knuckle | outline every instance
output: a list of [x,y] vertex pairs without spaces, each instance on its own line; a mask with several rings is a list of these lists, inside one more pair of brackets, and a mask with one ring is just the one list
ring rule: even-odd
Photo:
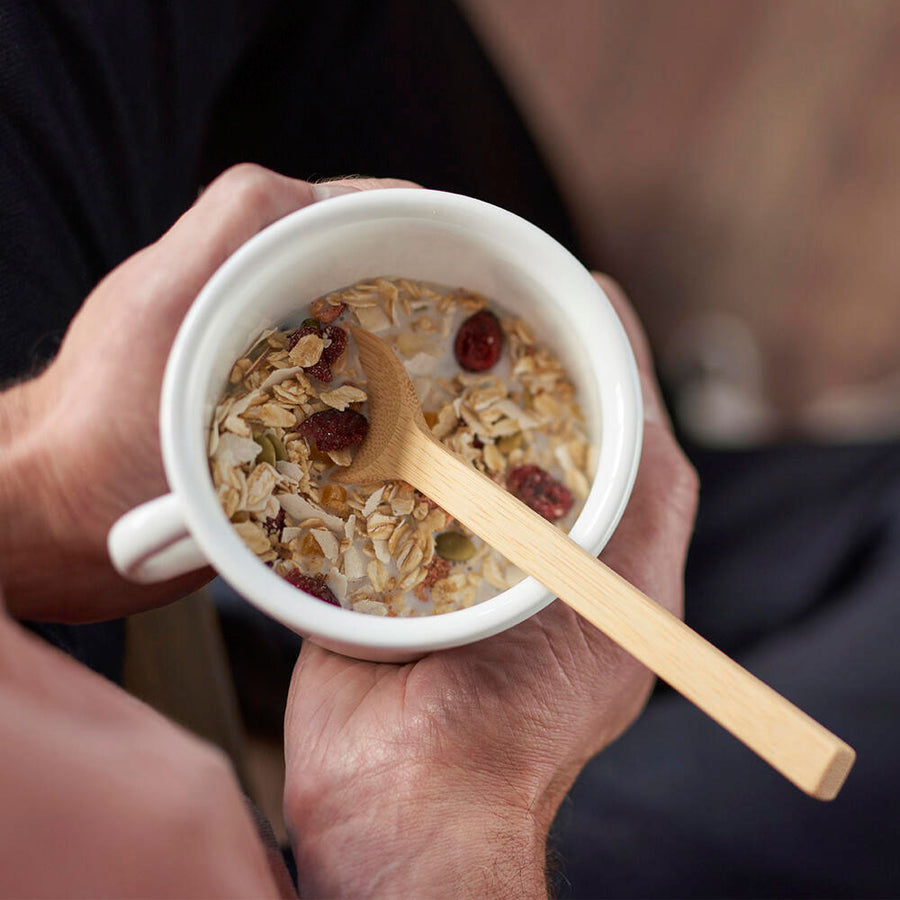
[[231,166],[225,170],[215,179],[214,184],[220,186],[239,191],[248,186],[252,186],[264,179],[269,171],[256,163],[242,162]]
[[236,791],[233,770],[224,753],[210,745],[196,745],[186,768],[190,773],[188,778],[184,778],[185,766],[179,767],[179,777],[169,793],[169,801],[164,812],[165,817],[180,824],[188,830],[192,829],[194,823],[198,818],[206,819],[209,797],[217,797],[221,801]]
[[196,777],[199,782],[209,788],[222,788],[233,783],[234,775],[231,763],[224,751],[214,745],[203,742],[198,744],[195,762]]
[[684,452],[673,433],[668,428],[661,425],[654,429],[652,437],[648,429],[648,438],[645,442],[643,451],[648,473],[657,490],[662,490],[666,497],[666,506],[680,517],[686,519],[692,519],[695,511],[699,493],[700,483],[697,471]]
[[669,474],[671,495],[675,505],[683,514],[692,519],[696,509],[699,494],[700,482],[697,470],[689,460],[673,436],[670,435],[670,470]]
[[688,510],[692,519],[696,510],[699,494],[699,477],[695,468],[682,455],[682,460],[675,486],[675,490],[682,503]]
[[250,212],[263,211],[271,205],[276,189],[276,176],[270,171],[254,163],[240,163],[228,169],[216,178],[208,190],[214,191],[230,206],[241,212]]

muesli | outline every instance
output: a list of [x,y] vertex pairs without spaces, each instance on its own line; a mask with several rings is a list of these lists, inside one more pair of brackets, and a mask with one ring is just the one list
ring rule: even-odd
[[330,603],[373,615],[404,616],[442,613],[479,603],[518,582],[523,574],[406,482],[345,486],[330,481],[335,468],[349,465],[368,429],[366,381],[347,327],[358,324],[393,345],[414,381],[427,424],[442,443],[567,531],[587,497],[594,457],[572,383],[554,354],[535,340],[526,323],[503,312],[476,293],[403,279],[374,278],[315,300],[301,323],[263,333],[232,368],[229,387],[215,411],[209,442],[210,469],[222,508],[250,549],[290,583]]

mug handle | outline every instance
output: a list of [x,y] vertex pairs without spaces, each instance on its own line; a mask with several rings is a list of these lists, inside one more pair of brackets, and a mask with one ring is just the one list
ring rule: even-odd
[[180,503],[176,496],[170,493],[141,504],[128,512],[115,522],[108,535],[107,543],[109,556],[116,570],[128,580],[143,584],[161,582],[209,565],[186,526]]

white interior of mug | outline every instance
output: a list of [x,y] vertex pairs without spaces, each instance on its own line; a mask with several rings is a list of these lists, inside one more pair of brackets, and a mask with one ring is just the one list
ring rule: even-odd
[[595,553],[606,543],[624,510],[637,468],[642,424],[639,387],[633,358],[619,321],[590,275],[567,251],[541,231],[516,216],[470,198],[430,191],[392,189],[349,195],[322,202],[283,219],[251,240],[223,265],[196,299],[176,339],[166,371],[161,408],[163,455],[171,488],[181,498],[190,531],[216,570],[243,596],[293,629],[339,651],[372,659],[397,659],[486,637],[528,617],[554,598],[531,577],[483,604],[439,616],[415,618],[379,618],[332,607],[291,587],[257,559],[236,534],[218,504],[209,473],[206,450],[210,421],[233,364],[262,330],[296,320],[314,298],[373,276],[403,277],[476,290],[530,323],[538,339],[554,348],[574,380],[593,441],[600,443],[593,488],[570,534],[578,543]]

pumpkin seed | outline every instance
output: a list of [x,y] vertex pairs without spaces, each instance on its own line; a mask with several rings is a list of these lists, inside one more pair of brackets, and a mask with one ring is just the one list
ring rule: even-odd
[[267,462],[274,466],[276,459],[275,449],[269,436],[265,434],[254,435],[254,440],[261,448],[259,453],[256,458],[256,463]]
[[266,433],[266,436],[272,445],[274,452],[275,460],[284,460],[288,459],[286,450],[280,437],[273,432]]
[[449,531],[436,535],[435,540],[435,550],[439,556],[445,559],[457,562],[469,560],[474,556],[476,549],[471,540],[461,533],[454,531]]

